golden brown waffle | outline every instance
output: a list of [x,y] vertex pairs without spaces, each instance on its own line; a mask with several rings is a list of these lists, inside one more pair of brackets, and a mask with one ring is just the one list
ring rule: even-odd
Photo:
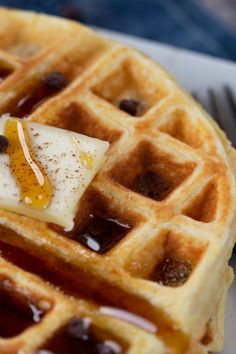
[[[11,329],[0,341],[0,354],[13,353],[63,354],[68,352],[58,342],[73,318],[90,318],[92,335],[100,345],[110,341],[117,343],[122,349],[113,348],[113,352],[130,354],[199,353],[219,349],[218,340],[221,332],[213,320],[216,315],[222,325],[222,306],[218,304],[229,285],[227,264],[232,250],[235,225],[235,153],[223,134],[207,115],[162,69],[140,53],[114,42],[106,40],[87,28],[69,21],[37,14],[0,9],[0,76],[2,80],[0,87],[0,113],[29,119],[33,121],[64,128],[108,141],[112,143],[104,165],[80,201],[73,231],[67,234],[60,227],[1,210],[0,250],[1,254],[0,287],[3,298],[11,298],[12,306],[34,309],[39,323],[28,319],[16,329]],[[97,252],[86,246],[83,236],[87,232],[100,236],[105,233],[106,239],[100,240],[100,247]],[[130,106],[124,99],[139,101],[138,109]],[[206,341],[209,325],[214,333],[211,340]],[[54,83],[44,84],[51,79],[54,74]],[[114,317],[122,316],[123,320]]]
[[199,344],[196,348],[196,354],[217,353],[223,349],[224,341],[224,328],[225,310],[228,290],[233,278],[233,272],[231,268],[228,268],[225,273],[224,283],[221,284],[222,294],[217,304],[217,306],[209,322],[208,321],[207,329],[204,336]]

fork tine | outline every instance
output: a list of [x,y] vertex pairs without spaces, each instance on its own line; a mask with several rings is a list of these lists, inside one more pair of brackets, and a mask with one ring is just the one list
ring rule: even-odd
[[216,96],[213,90],[212,89],[208,89],[208,95],[211,108],[213,117],[217,122],[222,129],[224,129],[223,125],[223,121],[224,121],[220,110],[219,105],[218,105]]
[[[222,116],[218,105],[217,102],[216,96],[213,90],[212,89],[208,89],[208,92],[210,107],[207,107],[206,106],[201,100],[199,97],[199,96],[195,91],[191,92],[192,97],[199,103],[201,104],[206,111],[213,116],[213,120],[214,118],[222,129],[222,121],[223,117]],[[209,108],[210,108],[210,112],[209,113]]]
[[227,85],[225,85],[224,88],[225,95],[229,105],[231,109],[233,114],[233,118],[236,120],[236,103],[234,95],[232,89]]
[[[210,87],[207,91],[208,100],[203,102],[201,99],[196,91],[191,92],[191,94],[212,116],[218,124],[222,130],[226,132],[227,136],[234,146],[236,147],[236,139],[235,135],[236,123],[236,100],[232,90],[227,84],[223,88],[223,96],[222,94],[218,97],[216,92]],[[227,108],[228,105],[228,110]]]

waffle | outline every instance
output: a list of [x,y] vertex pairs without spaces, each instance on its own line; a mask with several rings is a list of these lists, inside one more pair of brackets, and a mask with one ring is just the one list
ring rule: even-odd
[[[58,226],[0,210],[0,297],[4,310],[0,318],[0,354],[61,354],[77,352],[76,345],[80,345],[84,353],[139,354],[162,354],[205,353],[219,350],[221,346],[225,296],[231,279],[228,262],[233,246],[235,231],[235,187],[236,165],[235,153],[225,136],[212,120],[188,94],[182,91],[165,71],[142,54],[121,44],[103,38],[91,30],[79,24],[49,16],[5,9],[0,9],[0,114],[26,118],[31,121],[67,129],[111,142],[104,164],[79,203],[73,231],[66,232]],[[83,233],[96,235],[99,246],[96,251],[84,243]],[[65,79],[66,85],[54,84],[45,85],[45,78],[59,74]]]
[[224,341],[224,325],[225,311],[227,296],[228,288],[232,281],[233,277],[233,271],[229,267],[225,273],[225,279],[222,285],[222,294],[217,304],[217,306],[209,322],[208,322],[206,331],[204,336],[199,344],[196,349],[196,353],[200,354],[217,353],[223,349]]

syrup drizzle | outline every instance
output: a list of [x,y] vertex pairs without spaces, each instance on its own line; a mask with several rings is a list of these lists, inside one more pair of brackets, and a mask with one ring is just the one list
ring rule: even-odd
[[123,309],[107,306],[101,306],[99,309],[100,312],[105,315],[123,320],[124,321],[135,325],[136,326],[145,330],[152,333],[157,333],[158,329],[156,325],[150,321],[140,316]]
[[74,318],[63,328],[57,332],[51,340],[43,346],[43,348],[38,351],[37,354],[74,354],[78,353],[85,354],[122,354],[125,352],[123,346],[112,338],[100,338],[99,334],[93,326],[89,318],[79,319],[81,318]]
[[38,308],[35,304],[24,301],[15,297],[10,293],[6,291],[1,291],[0,294],[0,337],[4,338],[8,338],[13,337],[19,334],[29,327],[36,323],[39,323],[44,315],[43,311]]
[[21,202],[30,207],[38,209],[44,209],[48,207],[51,201],[52,195],[52,186],[43,168],[37,161],[33,153],[25,121],[17,119],[10,119],[6,122],[4,135],[6,136],[9,142],[9,145],[6,151],[9,155],[11,172],[16,180],[21,192]]
[[52,97],[56,94],[61,91],[67,86],[68,82],[67,80],[61,72],[52,72],[43,76],[38,82],[32,83],[28,90],[14,101],[10,103],[10,105],[5,110],[1,112],[2,114],[7,113],[12,116],[20,117],[21,118],[26,117],[29,115],[48,99]]
[[[164,341],[170,349],[173,354],[182,354],[186,352],[189,345],[189,341],[187,336],[172,325],[162,312],[158,313],[158,317],[148,305],[137,298],[135,300],[128,297],[127,294],[121,293],[117,296],[121,299],[118,303],[116,297],[111,295],[105,290],[105,295],[93,290],[90,292],[88,284],[92,283],[93,279],[89,278],[88,283],[84,283],[79,279],[76,268],[69,268],[68,264],[65,268],[64,264],[52,266],[47,264],[48,263],[37,255],[32,256],[27,251],[23,250],[17,246],[10,245],[0,240],[0,254],[3,258],[21,268],[33,274],[39,275],[40,277],[49,282],[66,294],[78,298],[85,297],[90,299],[96,305],[99,312],[105,315],[118,318],[131,323],[154,334],[157,333]],[[61,354],[61,352],[48,352],[42,349],[38,354]],[[104,283],[100,290],[107,288]]]
[[130,228],[129,224],[124,224],[117,220],[118,219],[110,218],[94,214],[90,214],[88,221],[83,230],[75,234],[72,238],[77,241],[91,250],[101,254],[107,252],[113,247],[129,232]]
[[93,156],[89,153],[82,150],[81,143],[74,137],[73,136],[73,140],[76,145],[77,146],[79,150],[80,158],[81,162],[86,168],[91,170],[93,166],[94,160],[94,156]]
[[80,158],[83,165],[87,168],[91,170],[93,166],[94,161],[94,157],[90,154],[83,151],[81,151],[80,154]]

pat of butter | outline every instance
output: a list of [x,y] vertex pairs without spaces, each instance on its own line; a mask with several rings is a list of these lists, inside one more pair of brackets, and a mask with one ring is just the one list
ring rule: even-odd
[[[1,208],[41,220],[57,224],[68,230],[73,228],[73,220],[76,213],[79,200],[100,168],[104,160],[106,152],[109,146],[108,142],[103,141],[62,129],[31,122],[27,122],[26,124],[31,143],[32,150],[36,159],[44,169],[51,183],[53,192],[52,199],[48,207],[42,210],[38,210],[28,206],[20,202],[20,189],[11,173],[9,157],[7,153],[0,153],[0,208]],[[5,125],[9,117],[0,118],[0,134],[4,136]]]

